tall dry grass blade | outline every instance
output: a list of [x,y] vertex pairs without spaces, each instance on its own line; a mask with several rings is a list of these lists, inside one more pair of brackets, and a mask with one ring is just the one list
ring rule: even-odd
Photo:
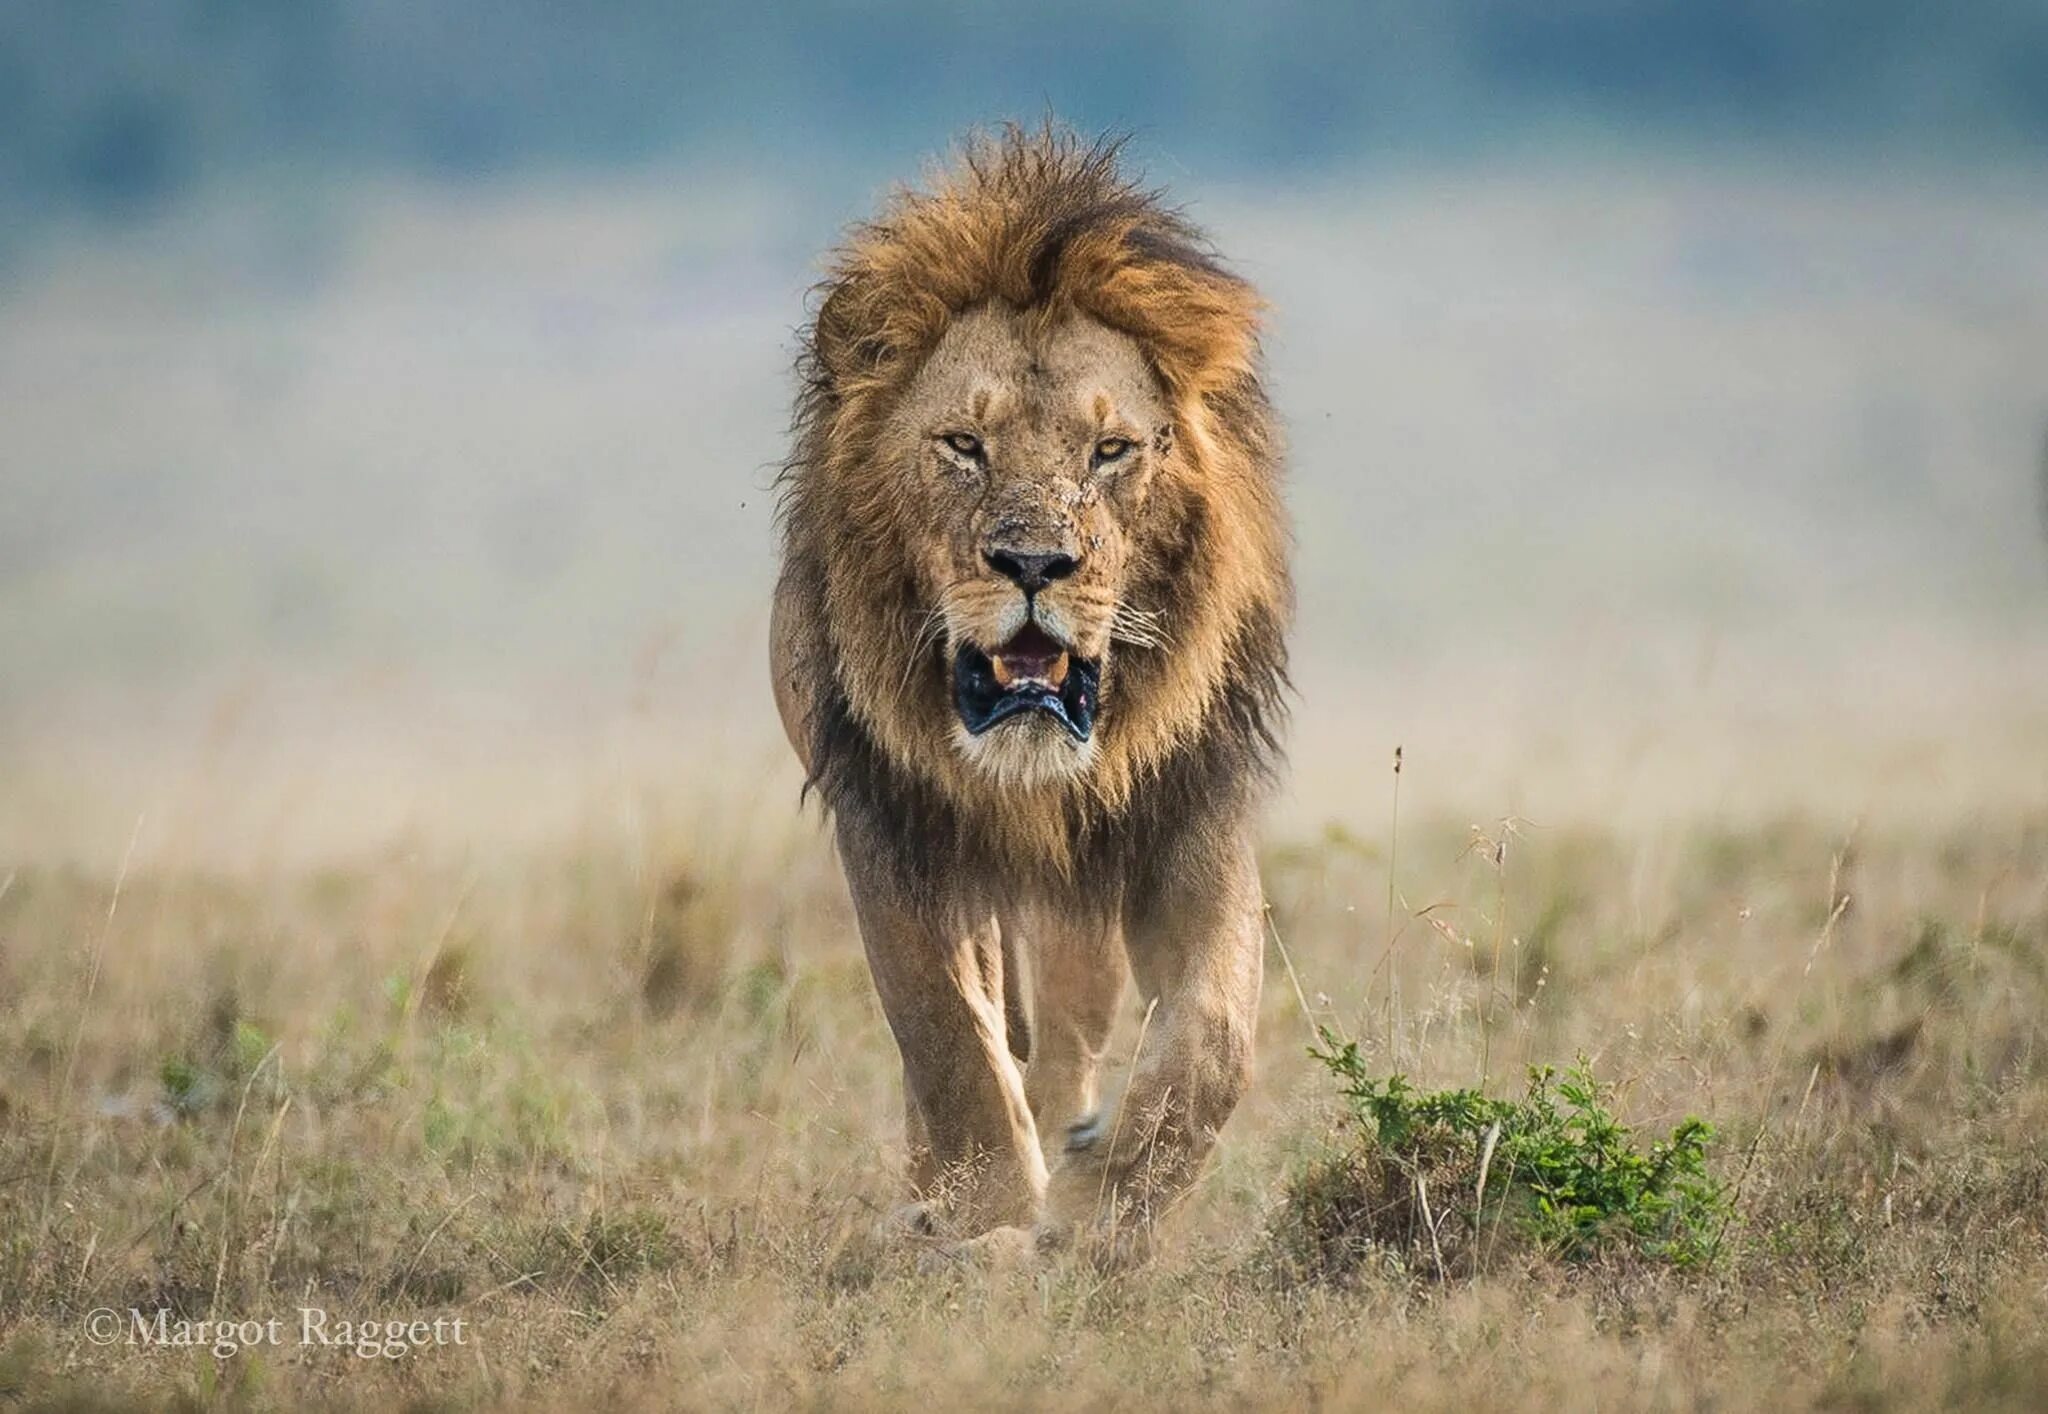
[[[1101,1179],[1098,1185],[1096,1212],[1099,1217],[1107,1190],[1107,1186],[1127,1108],[1128,1084],[1125,1095],[1119,1099],[1117,1115],[1106,1151]],[[1132,1071],[1134,1075],[1146,1036],[1160,999],[1155,995],[1146,1008],[1132,1052]]]
[[[1764,1110],[1729,1195],[1728,1207],[1708,1253],[1709,1262],[1718,1256],[1728,1228],[1742,1212],[1742,1196],[1758,1155],[1770,1130],[1770,1115],[1787,1049],[1786,1028],[1781,1028],[1774,1041],[1772,1058],[1764,1077]],[[1828,885],[1829,912],[1809,952],[1792,999],[1792,1010],[1796,1010],[1819,956],[1830,944],[1837,925],[1852,901],[1840,888],[1841,875],[1861,824],[1857,822],[1832,857]],[[1819,1071],[1817,1066],[1806,1091],[1809,1096]]]
[[[1272,906],[1269,902],[1262,905],[1267,927],[1277,948],[1309,1029],[1311,1045],[1320,1041],[1320,1035],[1291,956],[1273,918]],[[1351,1040],[1347,1033],[1342,1039]]]
[[1484,1138],[1475,1189],[1475,1213],[1483,1213],[1483,1204],[1491,1163],[1502,1129],[1501,1121],[1495,1120],[1490,1126]]
[[[1400,793],[1404,748],[1398,743],[1394,750],[1392,765],[1392,794],[1389,827],[1387,894],[1383,926],[1384,948],[1381,965],[1387,969],[1388,983],[1386,1027],[1389,1063],[1398,1063],[1397,1040],[1400,1021],[1400,987],[1398,969],[1393,960],[1397,936],[1394,925],[1397,890]],[[1368,1005],[1371,979],[1369,975],[1364,1005]]]
[[1447,1269],[1437,1230],[1437,1221],[1432,1213],[1427,1194],[1426,1183],[1421,1173],[1417,1171],[1413,1175],[1415,1187],[1434,1256],[1439,1281],[1447,1280]]
[[[59,1086],[38,1224],[46,1230],[72,1088],[87,1015],[101,975],[106,944],[115,918],[147,812],[138,815],[122,858],[104,919],[94,942],[87,978]],[[14,876],[9,874],[10,888]]]
[[[244,1195],[238,1195],[233,1180],[238,1155],[239,1135],[253,1088],[264,1067],[280,1054],[281,1042],[272,1044],[253,1066],[245,1083],[230,1131],[228,1155],[224,1170],[229,1179],[227,1220],[223,1225],[214,1281],[208,1309],[210,1315],[218,1309],[230,1246],[239,1229]],[[264,1156],[260,1151],[255,1169],[259,1170]]]
[[[473,1191],[446,1213],[428,1234],[415,1251],[391,1291],[394,1299],[402,1299],[419,1264],[440,1234],[480,1195]],[[592,1255],[585,1247],[586,1255]]]

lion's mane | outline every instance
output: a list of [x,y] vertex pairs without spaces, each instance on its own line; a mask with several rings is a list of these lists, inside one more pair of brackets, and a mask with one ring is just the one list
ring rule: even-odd
[[[1036,869],[1080,883],[1088,874],[1142,876],[1151,851],[1171,850],[1176,830],[1234,828],[1276,760],[1291,601],[1277,427],[1261,383],[1258,294],[1220,264],[1192,223],[1120,173],[1117,142],[1088,143],[1052,126],[974,136],[925,189],[899,191],[835,253],[802,339],[792,453],[782,477],[783,594],[799,608],[798,644],[789,670],[801,675],[810,784],[843,823],[899,839],[909,884],[973,872],[993,881]],[[998,790],[947,746],[937,726],[944,689],[936,658],[928,692],[898,691],[926,604],[916,603],[893,478],[871,460],[878,429],[953,318],[991,300],[1052,319],[1077,310],[1131,336],[1146,353],[1173,407],[1175,448],[1134,533],[1143,544],[1130,588],[1163,612],[1168,648],[1120,652],[1104,681],[1099,753],[1084,777],[1042,791]],[[868,562],[855,591],[829,572],[836,558],[858,553]]]

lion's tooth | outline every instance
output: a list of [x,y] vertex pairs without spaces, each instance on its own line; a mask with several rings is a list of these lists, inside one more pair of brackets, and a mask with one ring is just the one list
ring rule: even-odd
[[1004,658],[999,655],[992,655],[990,661],[994,677],[999,686],[1007,688],[1013,683],[1014,677],[1005,662]]
[[1069,666],[1069,653],[1062,651],[1052,661],[1047,674],[1048,680],[1053,687],[1057,688],[1063,685]]

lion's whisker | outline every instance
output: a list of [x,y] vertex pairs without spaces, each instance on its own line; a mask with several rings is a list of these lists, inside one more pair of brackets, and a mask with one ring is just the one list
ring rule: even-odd
[[899,700],[907,690],[919,663],[938,642],[943,635],[946,625],[945,615],[943,609],[932,609],[925,614],[913,639],[903,675],[898,685],[896,694]]
[[1127,603],[1118,603],[1112,616],[1111,639],[1133,646],[1154,649],[1161,649],[1170,646],[1170,637],[1163,628],[1164,611],[1143,609]]

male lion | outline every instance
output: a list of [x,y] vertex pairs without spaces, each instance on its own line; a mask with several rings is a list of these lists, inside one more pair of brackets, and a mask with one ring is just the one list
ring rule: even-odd
[[[915,1217],[958,1235],[1037,1224],[1046,1239],[1084,1224],[1123,1252],[1186,1187],[1248,1082],[1262,966],[1262,903],[1249,822],[1276,757],[1291,590],[1275,421],[1259,380],[1259,297],[1213,258],[1196,228],[1118,173],[1115,144],[1089,145],[1050,127],[969,139],[960,162],[928,191],[899,193],[836,253],[803,344],[771,639],[773,682],[785,731],[829,812],[878,994],[903,1057]],[[1118,1007],[1126,958],[1149,1008],[1119,1118],[1098,1113],[1097,1073]]]

